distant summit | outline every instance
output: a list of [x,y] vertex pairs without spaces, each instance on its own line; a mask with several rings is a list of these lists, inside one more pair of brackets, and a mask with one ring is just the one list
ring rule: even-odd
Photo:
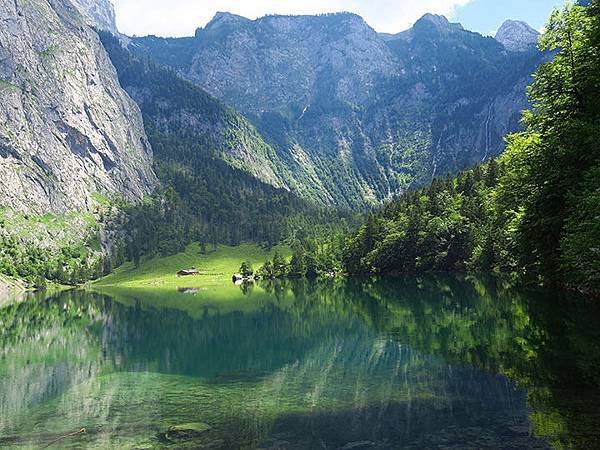
[[211,21],[207,24],[206,28],[210,28],[218,26],[225,24],[236,24],[244,22],[248,22],[251,20],[241,16],[227,12],[217,12]]
[[444,31],[449,32],[459,30],[463,30],[462,24],[456,23],[451,23],[445,16],[427,13],[423,16],[415,23],[415,27],[421,27],[426,26],[430,27],[433,26],[439,31],[443,32]]
[[451,23],[445,16],[427,13],[414,23],[414,27],[396,34],[380,33],[380,37],[386,41],[390,41],[399,39],[408,40],[414,38],[415,34],[429,34],[432,32],[438,35],[450,35],[457,32],[465,31],[460,23]]
[[196,28],[195,37],[198,38],[204,33],[218,33],[234,31],[243,26],[244,23],[251,23],[251,20],[242,16],[227,12],[218,11],[214,16],[204,27]]
[[495,37],[495,39],[503,45],[507,50],[515,52],[521,52],[526,51],[536,46],[540,35],[540,33],[525,22],[512,20],[506,20],[499,29]]

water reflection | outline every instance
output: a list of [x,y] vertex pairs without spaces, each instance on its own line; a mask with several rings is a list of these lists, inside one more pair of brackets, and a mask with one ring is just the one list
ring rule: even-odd
[[[83,447],[148,448],[168,446],[192,448],[509,448],[598,448],[600,357],[599,306],[581,299],[542,292],[516,290],[495,279],[451,277],[426,277],[388,280],[344,280],[281,282],[256,285],[241,292],[239,287],[224,286],[218,302],[203,294],[178,296],[192,302],[179,309],[177,299],[150,300],[152,294],[68,292],[0,308],[0,446],[35,447],[53,442],[56,448]],[[65,436],[86,427],[86,434]]]

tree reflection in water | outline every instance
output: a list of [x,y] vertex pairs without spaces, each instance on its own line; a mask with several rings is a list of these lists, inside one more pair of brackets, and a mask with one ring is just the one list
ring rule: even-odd
[[595,326],[600,315],[599,306],[571,295],[516,289],[498,279],[451,276],[430,276],[416,278],[276,282],[257,285],[243,293],[243,308],[220,310],[197,296],[192,311],[148,304],[142,293],[138,298],[111,292],[111,296],[74,291],[36,299],[0,309],[0,445],[39,446],[85,426],[88,433],[63,440],[59,446],[121,447],[165,445],[170,425],[208,423],[210,430],[188,434],[174,445],[226,448],[295,448],[371,446],[377,448],[469,447],[540,448],[549,447],[598,448],[600,336]]

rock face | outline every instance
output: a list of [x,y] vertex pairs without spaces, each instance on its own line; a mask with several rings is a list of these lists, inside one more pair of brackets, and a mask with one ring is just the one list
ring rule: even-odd
[[237,109],[253,121],[266,141],[276,148],[288,171],[295,175],[296,191],[329,204],[353,206],[380,201],[414,184],[426,183],[434,176],[454,171],[496,155],[503,150],[505,133],[519,130],[520,112],[528,106],[524,88],[543,57],[534,47],[522,52],[509,52],[496,40],[470,32],[440,16],[426,15],[408,31],[394,35],[378,34],[359,17],[348,13],[317,16],[271,16],[253,20],[220,12],[204,29],[199,29],[194,37],[178,39],[136,38],[132,43],[159,62],[175,69],[181,75]]
[[536,46],[540,35],[540,33],[526,23],[521,21],[506,20],[499,29],[495,37],[496,40],[502,44],[507,50],[515,52],[525,52]]
[[0,0],[0,14],[2,25],[0,33],[0,206],[33,213],[62,213],[73,210],[88,210],[95,195],[118,195],[134,201],[151,192],[156,182],[152,167],[152,153],[146,137],[138,107],[120,87],[115,71],[96,34],[84,24],[84,20],[67,0]]
[[309,105],[315,95],[331,94],[345,102],[364,102],[377,77],[394,73],[396,68],[393,56],[374,30],[367,25],[362,18],[353,14],[342,14],[319,16],[270,16],[254,21],[220,12],[203,30],[199,30],[196,35],[198,46],[187,73],[189,78],[201,86],[205,86],[212,94],[237,106],[245,112],[257,113],[287,108],[292,105],[302,108]]
[[110,0],[70,0],[84,18],[87,24],[103,31],[108,31],[114,34],[117,34],[116,17],[113,5]]

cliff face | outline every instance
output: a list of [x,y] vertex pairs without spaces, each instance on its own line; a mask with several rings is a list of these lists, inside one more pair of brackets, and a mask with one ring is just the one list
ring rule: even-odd
[[253,21],[229,14],[219,13],[203,30],[199,30],[196,35],[198,46],[187,73],[191,80],[206,88],[209,92],[237,106],[245,112],[259,113],[263,111],[282,110],[291,107],[303,108],[309,105],[315,96],[331,96],[347,102],[360,103],[365,101],[378,76],[393,74],[397,69],[391,53],[375,31],[366,24],[361,17],[351,14],[342,14],[323,16],[302,16],[298,17],[272,16]]
[[[504,147],[503,135],[518,130],[520,113],[528,105],[525,88],[543,56],[533,47],[511,52],[499,41],[470,32],[440,16],[427,14],[408,31],[394,35],[378,34],[358,16],[346,13],[320,16],[271,16],[253,20],[220,12],[204,29],[199,29],[194,38],[162,39],[153,37],[134,39],[134,44],[158,61],[175,69],[184,77],[246,114],[299,180],[311,180],[302,190],[333,204],[354,205],[380,201],[413,185],[428,182],[433,176],[455,171],[498,154]],[[499,35],[511,36],[511,30],[507,30]]]
[[111,0],[70,0],[86,21],[87,24],[96,28],[99,30],[106,31],[116,34],[117,33],[116,20],[116,15]]
[[[181,78],[175,73],[134,52],[135,48],[125,49],[118,37],[101,31],[100,38],[116,69],[122,86],[139,105],[150,137],[155,133],[191,142],[202,154],[195,153],[194,157],[202,158],[206,165],[208,159],[217,159],[247,173],[264,183],[279,188],[288,188],[282,163],[273,148],[265,142],[252,124],[242,115],[190,82]],[[176,148],[163,145],[154,147],[157,161],[178,159]],[[168,150],[165,155],[160,152],[165,146]]]
[[156,182],[152,167],[152,151],[147,141],[138,107],[120,87],[115,71],[96,34],[85,24],[85,20],[67,0],[0,0],[0,99],[0,207],[41,214],[49,212],[62,213],[73,210],[88,210],[96,194],[118,195],[134,202],[152,191]]

